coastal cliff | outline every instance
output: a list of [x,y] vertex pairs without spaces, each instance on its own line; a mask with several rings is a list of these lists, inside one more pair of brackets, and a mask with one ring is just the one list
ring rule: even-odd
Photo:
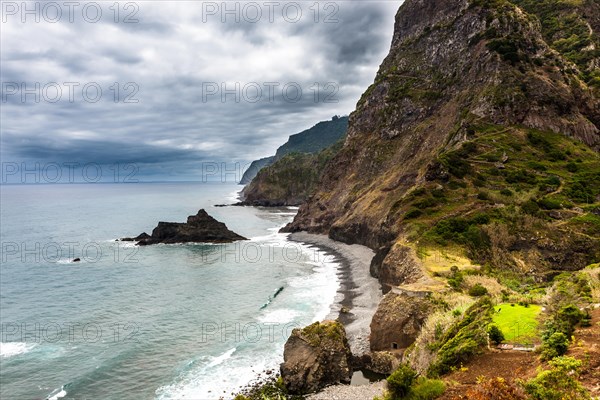
[[[597,1],[525,0],[406,0],[397,13],[390,52],[383,62],[372,85],[366,90],[350,117],[347,139],[325,167],[315,188],[294,219],[282,231],[324,234],[337,241],[368,246],[376,252],[369,270],[387,292],[371,322],[371,351],[390,350],[409,365],[398,369],[399,374],[413,369],[424,376],[440,377],[478,356],[489,358],[487,374],[510,381],[506,393],[529,393],[534,399],[541,387],[536,387],[536,355],[522,356],[533,383],[513,388],[514,369],[502,367],[508,357],[499,357],[489,343],[506,340],[493,329],[502,307],[514,307],[516,303],[546,308],[544,332],[536,327],[531,340],[542,348],[543,362],[558,356],[549,337],[560,332],[567,348],[573,331],[598,301],[600,246],[600,145],[599,54],[598,27],[600,5]],[[559,311],[568,309],[579,316],[570,319]],[[548,390],[560,393],[561,385],[547,384]],[[393,390],[398,378],[392,374],[388,388]],[[588,390],[595,390],[591,379],[584,381]],[[447,397],[443,398],[490,398],[485,394],[480,397]]]
[[304,203],[315,191],[326,166],[341,146],[341,141],[332,146],[315,154],[305,153],[291,153],[284,156],[271,165],[261,169],[253,180],[242,190],[243,204],[257,206],[297,206]]
[[[299,133],[289,136],[288,141],[278,148],[275,155],[257,160],[253,161],[247,170],[243,174],[240,184],[247,185],[253,180],[262,169],[272,165],[289,154],[297,153],[304,154],[316,154],[329,147],[345,137],[348,124],[348,116],[339,117],[335,115],[330,121],[322,121],[310,128]],[[264,193],[263,199],[268,200],[269,193]],[[276,165],[275,169],[279,168]]]
[[[367,89],[350,117],[348,136],[343,147],[326,167],[316,193],[301,207],[296,219],[283,230],[327,233],[331,238],[348,243],[359,243],[387,253],[386,257],[397,257],[397,252],[421,253],[432,248],[447,247],[472,261],[534,274],[543,280],[546,270],[579,269],[599,258],[600,241],[593,233],[598,227],[597,207],[600,170],[600,108],[594,78],[546,40],[540,20],[510,1],[427,1],[407,0],[398,11],[391,48],[372,85]],[[597,2],[586,2],[590,15],[597,19],[599,6]],[[596,47],[591,47],[589,58],[592,63],[598,62]]]

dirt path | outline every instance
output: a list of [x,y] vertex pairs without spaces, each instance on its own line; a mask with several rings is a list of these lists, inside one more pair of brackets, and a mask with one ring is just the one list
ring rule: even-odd
[[592,318],[592,323],[590,327],[584,328],[578,328],[575,333],[575,342],[569,350],[567,355],[574,357],[584,362],[583,370],[580,379],[582,383],[590,392],[593,398],[600,397],[600,308],[591,312]]
[[536,375],[536,369],[540,364],[535,353],[516,351],[489,351],[472,360],[461,369],[448,375],[445,379],[448,383],[448,389],[444,395],[438,399],[443,400],[450,400],[459,395],[464,395],[469,388],[476,385],[479,378],[483,377],[490,378],[501,377],[508,381],[513,381],[518,378],[521,379],[528,379]]

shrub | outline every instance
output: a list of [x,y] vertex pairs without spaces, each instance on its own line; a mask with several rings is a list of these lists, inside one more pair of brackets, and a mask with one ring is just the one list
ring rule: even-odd
[[437,201],[433,198],[431,197],[427,197],[415,203],[414,202],[414,206],[420,210],[433,207],[437,205]]
[[417,376],[416,372],[406,364],[401,364],[387,379],[387,386],[390,393],[392,399],[400,399],[407,395],[414,381]]
[[551,161],[561,161],[566,160],[567,157],[565,153],[559,150],[554,149],[547,153],[550,160]]
[[540,147],[541,146],[543,148],[547,151],[552,148],[551,144],[548,141],[542,134],[537,132],[531,131],[530,130],[527,134],[527,138],[530,143],[536,147]]
[[502,189],[500,192],[501,195],[509,197],[514,195],[514,194],[510,189],[504,188],[506,189]]
[[498,377],[498,378],[488,380],[481,383],[474,388],[468,390],[466,394],[466,400],[525,400],[526,398],[524,394],[516,387],[508,383],[502,378]]
[[448,278],[448,284],[455,290],[459,291],[464,281],[464,273],[460,271],[456,270],[458,271],[454,272],[452,276]]
[[417,379],[413,385],[410,389],[408,396],[405,397],[406,400],[432,400],[442,395],[446,391],[446,386],[444,382],[440,380],[430,379],[422,377]]
[[299,400],[301,397],[288,394],[282,379],[281,377],[271,377],[257,385],[247,387],[234,397],[234,400]]
[[579,170],[579,166],[576,163],[572,162],[568,162],[566,166],[567,171],[574,173],[578,171]]
[[520,169],[513,171],[507,171],[505,179],[508,183],[522,183],[535,184],[537,180],[536,176],[526,170],[522,169]]
[[[568,340],[573,334],[576,325],[584,319],[585,315],[578,307],[572,304],[567,304],[558,309],[551,320],[546,323],[546,328],[542,335],[542,340],[545,342],[549,341],[554,334],[559,333],[563,334]],[[547,356],[552,356],[551,351]],[[551,357],[546,357],[546,359],[553,358]]]
[[[576,306],[572,304],[570,304],[561,308],[558,312],[556,317],[558,320],[568,322],[573,328],[584,318],[585,314]],[[571,332],[567,332],[571,335],[573,333]]]
[[480,297],[485,295],[488,294],[488,290],[482,285],[478,283],[476,284],[470,288],[468,294],[471,296],[476,297]]
[[544,342],[541,348],[541,356],[543,360],[550,360],[556,357],[561,356],[565,354],[568,348],[569,344],[569,339],[564,333],[560,332],[555,332],[546,340]]
[[485,201],[489,200],[489,196],[487,192],[479,192],[476,199]]
[[529,167],[537,171],[545,171],[548,169],[544,165],[534,161],[532,161],[527,163],[528,167]]
[[560,209],[562,208],[562,204],[559,200],[547,197],[545,197],[537,201],[538,205],[542,208],[548,210],[555,210]]
[[417,218],[423,214],[423,213],[421,210],[417,209],[411,209],[405,214],[404,219],[412,219]]
[[546,183],[550,185],[558,187],[561,183],[560,179],[558,176],[552,175],[546,179]]
[[502,343],[505,339],[504,335],[501,330],[497,326],[492,324],[492,325],[488,326],[488,335],[491,341],[498,345],[498,344]]
[[527,201],[521,205],[521,207],[524,213],[531,215],[537,215],[540,209],[537,203],[531,200]]
[[536,377],[525,383],[524,387],[527,393],[535,400],[579,400],[590,399],[590,396],[577,379],[582,362],[571,357],[558,357],[549,362],[551,369],[540,372]]
[[493,306],[489,297],[483,297],[468,308],[461,319],[456,320],[443,334],[439,341],[433,344],[432,349],[437,349],[436,358],[427,371],[429,376],[438,376],[447,373],[454,366],[467,361],[470,357],[478,352],[479,348],[487,343],[487,333],[485,328],[491,321],[491,315]]

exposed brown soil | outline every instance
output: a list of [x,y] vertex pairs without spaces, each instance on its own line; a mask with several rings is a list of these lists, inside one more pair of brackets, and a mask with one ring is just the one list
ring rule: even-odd
[[589,390],[593,398],[600,397],[600,309],[596,309],[591,312],[592,318],[592,326],[585,328],[580,328],[576,330],[574,343],[566,355],[574,357],[585,362],[580,380],[585,387]]
[[540,363],[536,354],[531,352],[511,351],[489,351],[472,360],[461,369],[450,374],[444,379],[448,384],[448,389],[444,395],[439,399],[444,400],[450,400],[465,394],[467,390],[477,384],[478,379],[484,377],[488,379],[492,378],[501,377],[510,382],[519,379],[528,379],[536,375],[536,370]]

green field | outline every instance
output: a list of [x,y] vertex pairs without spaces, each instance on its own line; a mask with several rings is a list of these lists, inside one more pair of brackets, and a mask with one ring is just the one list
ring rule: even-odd
[[539,323],[538,316],[541,311],[541,306],[537,305],[530,305],[526,307],[516,304],[512,307],[510,303],[504,303],[496,306],[493,318],[493,323],[497,325],[503,333],[507,343],[532,344],[538,341],[539,334],[538,333]]

